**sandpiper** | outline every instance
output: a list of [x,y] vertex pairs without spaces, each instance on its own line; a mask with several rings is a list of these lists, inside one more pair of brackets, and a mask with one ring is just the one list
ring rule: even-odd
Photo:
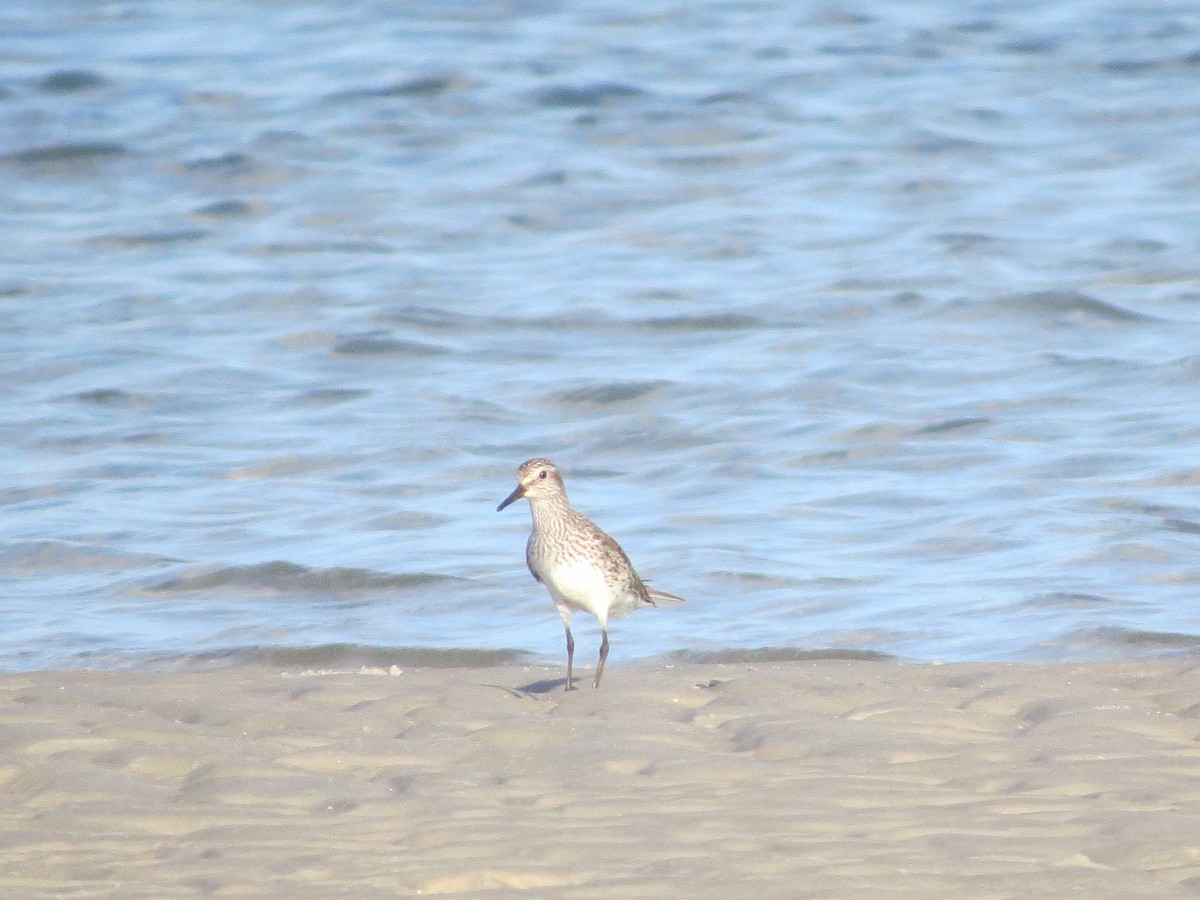
[[530,502],[533,528],[526,547],[526,560],[533,577],[548,589],[564,625],[568,657],[566,691],[573,691],[573,664],[574,642],[570,626],[571,612],[581,611],[593,614],[600,623],[602,638],[593,687],[599,687],[609,647],[607,625],[609,617],[622,617],[640,606],[655,605],[657,599],[683,602],[683,598],[647,587],[638,576],[625,553],[616,541],[570,505],[562,478],[556,466],[545,458],[534,458],[523,463],[517,470],[518,487],[496,508],[501,510],[523,497]]

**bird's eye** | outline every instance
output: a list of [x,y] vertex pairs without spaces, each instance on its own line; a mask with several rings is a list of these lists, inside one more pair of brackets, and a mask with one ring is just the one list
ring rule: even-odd
[[547,471],[542,469],[539,473],[539,478],[544,479],[547,477]]

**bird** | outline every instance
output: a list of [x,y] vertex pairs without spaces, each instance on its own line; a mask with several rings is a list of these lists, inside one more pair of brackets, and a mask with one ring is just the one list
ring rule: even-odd
[[570,625],[572,612],[588,612],[599,621],[602,636],[593,687],[599,688],[609,650],[608,623],[609,617],[622,617],[642,606],[656,606],[656,600],[684,602],[683,598],[647,586],[638,575],[620,545],[584,515],[570,505],[563,479],[556,465],[548,459],[537,457],[522,463],[517,470],[517,487],[497,507],[498,513],[522,497],[530,503],[532,530],[526,546],[526,563],[533,577],[547,588],[561,618],[565,630],[567,653],[566,691],[576,690],[573,681],[574,641]]

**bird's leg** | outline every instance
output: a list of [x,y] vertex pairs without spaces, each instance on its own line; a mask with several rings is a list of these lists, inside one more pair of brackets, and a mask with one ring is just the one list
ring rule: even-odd
[[599,661],[594,679],[593,685],[594,689],[599,687],[609,649],[609,645],[607,629],[602,626],[602,641],[600,647]]
[[574,642],[570,626],[564,617],[564,628],[566,637],[567,651],[567,674],[565,691],[569,691],[576,690],[573,684],[573,664]]

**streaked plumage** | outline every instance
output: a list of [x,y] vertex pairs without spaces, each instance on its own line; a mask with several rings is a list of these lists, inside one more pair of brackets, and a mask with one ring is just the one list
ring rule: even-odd
[[518,487],[496,508],[501,510],[522,497],[529,501],[534,526],[525,550],[527,564],[535,579],[546,586],[562,619],[566,636],[568,658],[566,690],[573,690],[573,664],[574,642],[570,627],[570,615],[576,611],[589,612],[598,619],[603,634],[593,687],[599,686],[608,652],[607,624],[610,617],[621,617],[642,606],[654,606],[656,598],[682,602],[682,598],[647,587],[638,576],[621,547],[589,519],[570,506],[563,481],[557,467],[547,459],[535,458],[522,463],[517,472]]

